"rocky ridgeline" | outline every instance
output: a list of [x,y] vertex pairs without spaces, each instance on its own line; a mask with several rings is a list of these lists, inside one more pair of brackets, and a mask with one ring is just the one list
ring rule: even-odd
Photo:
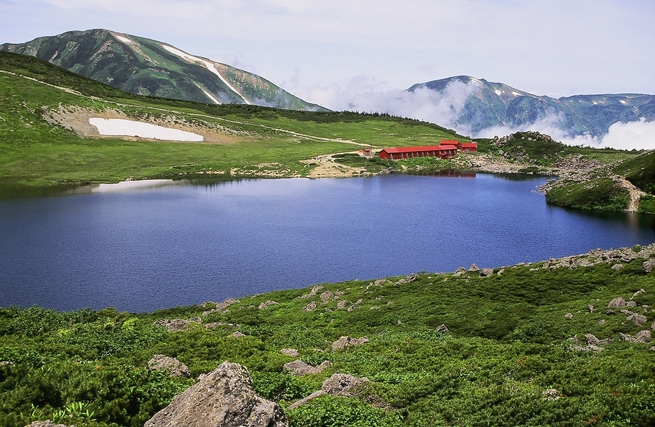
[[564,257],[531,264],[522,264],[537,266],[532,270],[536,270],[540,268],[547,269],[567,268],[571,269],[581,267],[591,266],[599,264],[606,264],[611,265],[613,269],[619,269],[623,268],[624,264],[640,259],[644,260],[643,267],[646,272],[650,273],[655,266],[655,243],[645,246],[636,246],[632,248],[623,248],[606,250],[598,249],[592,250],[585,254]]
[[508,141],[512,140],[517,139],[525,140],[529,142],[533,141],[540,142],[545,142],[556,143],[551,136],[534,131],[525,131],[523,132],[518,132],[502,137],[494,137],[491,144],[497,147],[501,147],[505,145]]

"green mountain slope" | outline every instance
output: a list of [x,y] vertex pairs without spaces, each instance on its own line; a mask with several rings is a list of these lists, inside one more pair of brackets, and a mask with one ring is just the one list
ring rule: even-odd
[[[28,56],[0,51],[0,181],[22,185],[51,185],[69,183],[115,182],[129,178],[172,177],[206,175],[228,178],[247,176],[288,177],[306,175],[319,165],[300,162],[320,155],[354,151],[370,147],[424,145],[444,139],[462,138],[453,132],[435,125],[406,119],[354,113],[314,112],[278,109],[249,105],[216,105],[134,95],[62,69],[44,61]],[[94,132],[88,121],[91,117],[128,119],[200,133],[206,137],[203,143],[186,143],[157,141],[131,137],[102,137]]]
[[40,37],[24,44],[0,44],[0,50],[34,56],[64,68],[131,93],[218,104],[231,103],[257,105],[298,110],[319,111],[324,109],[318,105],[307,103],[257,75],[220,63],[188,54],[168,44],[145,38],[99,29],[84,31],[73,31],[54,36]]

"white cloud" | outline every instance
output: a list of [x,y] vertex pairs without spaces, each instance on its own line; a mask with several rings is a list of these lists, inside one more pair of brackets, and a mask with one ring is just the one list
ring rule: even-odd
[[[347,81],[314,88],[310,91],[303,94],[305,99],[335,110],[344,110],[385,113],[401,117],[408,117],[433,123],[456,130],[458,133],[476,138],[489,138],[506,135],[520,131],[536,131],[549,135],[564,144],[623,149],[655,149],[655,121],[649,122],[643,120],[627,123],[618,122],[611,125],[607,134],[601,137],[592,137],[588,135],[571,136],[562,125],[564,118],[561,114],[548,114],[534,122],[517,126],[496,126],[487,128],[473,134],[468,126],[457,123],[457,119],[465,105],[466,101],[476,90],[479,84],[476,80],[466,83],[457,80],[450,82],[443,92],[420,88],[410,92],[402,90],[382,90],[387,84],[367,75],[359,75]],[[296,83],[299,77],[297,71]]]
[[655,149],[655,121],[648,122],[644,118],[635,122],[630,122],[626,123],[618,122],[610,126],[608,134],[603,137],[601,146],[606,147],[625,149],[640,149],[651,150]]

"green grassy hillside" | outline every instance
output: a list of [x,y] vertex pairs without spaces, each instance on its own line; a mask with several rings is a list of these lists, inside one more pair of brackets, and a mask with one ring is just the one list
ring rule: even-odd
[[[66,183],[116,182],[128,178],[178,177],[182,175],[212,172],[214,176],[230,177],[255,175],[265,170],[276,176],[304,176],[314,167],[299,162],[317,155],[357,150],[366,147],[421,145],[459,137],[453,132],[435,125],[412,120],[367,114],[277,110],[258,106],[214,105],[132,95],[66,71],[32,57],[0,52],[0,181],[22,185],[52,185]],[[176,143],[110,138],[81,137],[71,130],[48,122],[45,116],[52,112],[82,111],[88,116],[110,112],[139,120],[179,122],[200,129],[213,130],[219,140],[215,143]]]
[[[0,309],[0,401],[0,426],[22,426],[34,420],[49,419],[79,426],[139,426],[200,376],[226,360],[246,365],[252,374],[257,392],[282,404],[293,426],[432,426],[436,425],[489,426],[529,425],[534,426],[646,426],[655,424],[655,358],[651,343],[634,343],[625,339],[650,328],[655,318],[655,271],[647,273],[642,265],[649,256],[655,259],[655,246],[592,253],[582,256],[495,269],[489,278],[474,270],[458,274],[421,273],[416,276],[326,284],[318,288],[281,291],[206,306],[180,307],[147,314],[120,313],[113,309],[59,313],[37,307]],[[368,377],[372,383],[355,398],[324,396],[290,411],[288,405],[320,388],[322,381],[336,372]],[[148,370],[147,362],[155,353],[175,357],[190,368],[191,380]],[[329,360],[332,364],[323,372],[295,378],[282,365],[298,358],[314,366]],[[153,324],[157,319],[192,319],[184,330],[175,333]],[[333,351],[330,344],[343,336],[369,338],[366,344]],[[609,302],[618,296],[629,302],[623,308],[608,308]],[[297,358],[281,354],[286,347],[300,351]],[[237,331],[245,335],[239,339],[231,334]],[[436,329],[444,323],[449,332]]]

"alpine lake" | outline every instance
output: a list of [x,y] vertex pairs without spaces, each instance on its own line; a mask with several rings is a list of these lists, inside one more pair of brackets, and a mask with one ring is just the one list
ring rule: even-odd
[[341,179],[262,179],[223,181],[139,181],[110,185],[86,186],[60,192],[56,196],[20,197],[16,194],[0,199],[0,307],[35,305],[62,310],[115,308],[122,311],[143,312],[181,305],[191,305],[277,290],[356,279],[369,280],[418,272],[451,272],[462,266],[498,267],[583,253],[596,248],[606,249],[649,244],[655,240],[655,217],[651,215],[571,210],[548,205],[537,187],[548,179],[529,175],[441,175],[396,175]]

